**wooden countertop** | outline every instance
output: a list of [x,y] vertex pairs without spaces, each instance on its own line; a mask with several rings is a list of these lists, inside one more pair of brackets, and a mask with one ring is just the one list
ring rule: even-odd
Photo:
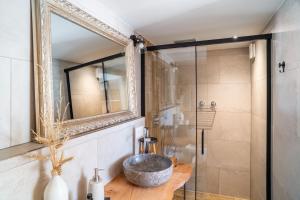
[[136,186],[127,181],[124,175],[122,174],[118,176],[105,186],[105,196],[109,197],[113,200],[172,200],[174,192],[185,184],[190,178],[192,174],[192,166],[188,164],[178,164],[178,166],[174,168],[172,176],[168,182],[160,186],[151,188],[145,188]]

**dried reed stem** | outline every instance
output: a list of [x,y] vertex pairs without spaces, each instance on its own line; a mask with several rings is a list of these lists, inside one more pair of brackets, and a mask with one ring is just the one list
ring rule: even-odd
[[62,169],[62,165],[69,161],[73,160],[73,157],[64,158],[64,151],[60,150],[69,139],[70,138],[68,134],[63,134],[63,138],[62,136],[63,124],[67,110],[68,104],[65,107],[62,113],[62,104],[63,100],[62,93],[62,85],[60,82],[60,97],[56,105],[57,115],[56,123],[52,125],[52,120],[48,119],[50,115],[47,113],[41,117],[41,123],[44,129],[44,134],[38,133],[32,130],[36,142],[43,144],[47,147],[49,152],[49,156],[38,155],[34,155],[33,158],[37,160],[50,160],[52,165],[52,172],[51,170],[52,175],[61,175]]

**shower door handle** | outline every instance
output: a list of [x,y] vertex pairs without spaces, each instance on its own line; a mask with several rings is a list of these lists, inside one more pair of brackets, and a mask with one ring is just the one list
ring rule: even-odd
[[202,129],[201,136],[201,154],[204,155],[204,138],[205,140],[204,133],[204,129]]

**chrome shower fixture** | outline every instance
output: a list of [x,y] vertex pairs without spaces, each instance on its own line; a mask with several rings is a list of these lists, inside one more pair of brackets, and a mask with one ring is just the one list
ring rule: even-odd
[[[205,102],[201,100],[198,105],[200,109],[203,108],[204,108],[205,104]],[[215,101],[211,101],[210,106],[210,108],[215,109],[216,105],[217,105]]]
[[215,101],[212,101],[211,104],[211,108],[215,109],[216,105],[217,105]]
[[199,103],[199,108],[203,108],[205,106],[205,102],[201,100]]

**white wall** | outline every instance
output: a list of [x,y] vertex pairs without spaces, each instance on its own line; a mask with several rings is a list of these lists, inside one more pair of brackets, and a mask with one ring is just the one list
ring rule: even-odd
[[1,101],[0,108],[0,149],[30,141],[30,131],[34,120],[31,111],[34,111],[33,92],[33,81],[32,77],[33,71],[31,63],[31,35],[30,12],[30,0],[22,0],[24,1],[14,0],[8,1],[0,0],[0,81],[0,97]]
[[[25,132],[29,142],[29,140],[30,122],[31,113],[34,113],[34,104],[32,100],[33,85],[32,68],[30,64],[31,56],[31,46],[30,33],[31,29],[28,18],[23,16],[30,16],[29,0],[12,0],[10,1],[0,0],[0,40],[1,44],[0,51],[0,96],[1,100],[0,109],[0,141],[9,140],[10,134],[15,134],[20,138],[20,131]],[[121,171],[121,162],[124,158],[133,152],[133,133],[135,127],[139,127],[144,125],[144,119],[142,118],[113,127],[105,129],[73,139],[67,144],[65,149],[67,155],[74,156],[74,160],[64,166],[62,175],[70,190],[70,199],[85,199],[87,182],[93,173],[93,168],[98,167],[106,170],[101,173],[106,183]],[[42,199],[43,190],[50,176],[50,162],[43,163],[29,158],[30,153],[23,155],[0,161],[0,200],[12,199],[17,200],[21,199],[26,200],[38,200]],[[127,36],[131,35],[133,31],[122,19],[115,14],[111,12],[96,0],[69,0],[78,6],[116,29]],[[140,70],[139,61],[136,62],[137,74]],[[140,88],[139,73],[137,75],[137,87]],[[45,148],[31,153],[42,152],[46,153]],[[10,145],[9,141],[6,145],[0,145],[0,148],[6,147]],[[11,13],[13,17],[7,17]],[[12,121],[18,125],[11,124]],[[4,137],[2,133],[7,133]],[[139,58],[138,53],[135,57]]]
[[[31,64],[32,56],[30,13],[30,0],[9,0],[11,1],[0,0],[0,41],[1,45],[0,50],[0,96],[1,100],[0,111],[0,149],[30,141],[30,132],[34,127],[34,106],[33,83],[33,65]],[[70,0],[70,2],[96,17],[100,20],[116,29],[127,36],[130,36],[133,32],[133,28],[123,21],[121,17],[106,8],[103,4],[96,0],[87,0],[83,1],[77,0]]]
[[[300,0],[286,0],[285,2],[278,12],[272,19],[265,32],[274,32],[273,45],[273,63],[272,67],[273,91],[273,157],[273,200],[300,200],[300,194],[299,190],[300,186],[300,113],[300,40]],[[278,73],[278,62],[286,61],[286,73]]]
[[[135,127],[143,126],[144,122],[143,118],[136,120],[80,137],[74,139],[68,142],[65,148],[65,156],[75,156],[73,160],[63,166],[62,175],[68,186],[70,200],[84,200],[86,196],[87,186],[89,180],[93,175],[93,169],[97,167],[105,170],[100,173],[106,183],[121,172],[122,168],[122,163],[123,159],[133,153],[133,133]],[[43,162],[32,160],[29,155],[40,153],[47,155],[47,151],[43,149],[34,152],[19,156],[6,160],[0,162],[0,200],[39,200],[43,199],[43,191],[48,181],[51,176],[50,172],[51,170],[49,162]]]

